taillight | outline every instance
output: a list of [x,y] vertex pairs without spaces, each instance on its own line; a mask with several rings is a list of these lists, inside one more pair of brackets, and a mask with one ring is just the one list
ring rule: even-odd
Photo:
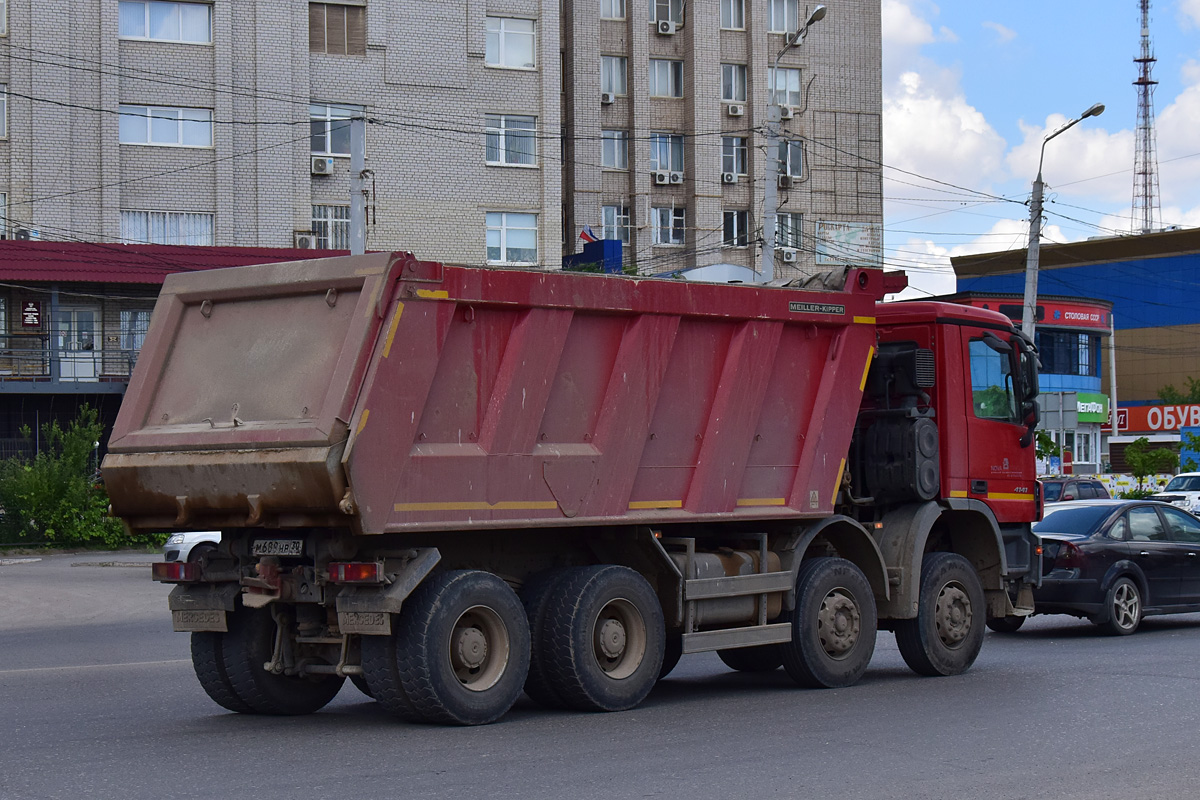
[[1065,541],[1060,543],[1054,563],[1055,569],[1071,569],[1083,567],[1086,561],[1086,554],[1083,550],[1073,543]]
[[152,577],[155,581],[180,583],[198,581],[200,577],[199,563],[171,562],[154,562],[152,566]]
[[381,562],[336,562],[329,564],[329,581],[333,583],[379,583],[383,581],[383,570]]

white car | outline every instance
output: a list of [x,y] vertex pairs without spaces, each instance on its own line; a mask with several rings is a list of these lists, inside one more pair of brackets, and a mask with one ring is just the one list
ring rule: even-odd
[[175,533],[170,536],[163,547],[165,561],[172,562],[193,562],[197,560],[205,553],[215,551],[221,540],[221,533],[217,531],[206,531],[202,532],[193,532]]
[[1163,490],[1150,496],[1149,499],[1166,502],[1195,514],[1200,513],[1200,472],[1180,473],[1171,479]]

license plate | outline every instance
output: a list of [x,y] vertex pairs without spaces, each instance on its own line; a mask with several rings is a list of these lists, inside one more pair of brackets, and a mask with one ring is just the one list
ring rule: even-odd
[[252,555],[259,556],[299,556],[303,554],[303,539],[262,539],[253,541],[252,548]]

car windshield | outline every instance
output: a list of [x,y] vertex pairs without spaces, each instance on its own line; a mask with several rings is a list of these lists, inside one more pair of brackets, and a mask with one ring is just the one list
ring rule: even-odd
[[1168,483],[1164,491],[1188,491],[1195,492],[1200,491],[1200,476],[1177,476]]
[[1058,500],[1061,496],[1063,485],[1062,483],[1044,483],[1043,485],[1045,502],[1053,502]]
[[1113,511],[1113,506],[1074,506],[1053,510],[1048,512],[1042,521],[1033,526],[1034,531],[1041,534],[1054,533],[1081,534],[1089,534],[1095,531],[1106,517]]

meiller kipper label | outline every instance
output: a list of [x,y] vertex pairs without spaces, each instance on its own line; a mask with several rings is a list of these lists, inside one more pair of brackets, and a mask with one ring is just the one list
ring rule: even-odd
[[845,305],[811,303],[807,302],[789,302],[789,311],[795,313],[814,313],[836,315],[840,315],[845,313],[846,309]]

